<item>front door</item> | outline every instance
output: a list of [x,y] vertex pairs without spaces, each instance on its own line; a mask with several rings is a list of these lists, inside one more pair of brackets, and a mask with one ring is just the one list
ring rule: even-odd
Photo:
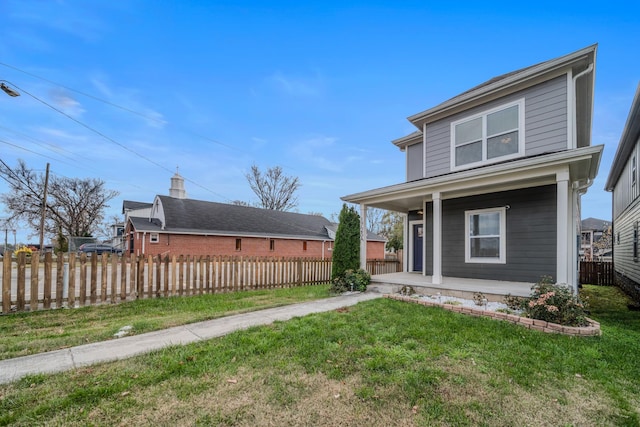
[[423,224],[414,224],[412,232],[413,234],[413,271],[422,272],[423,268]]

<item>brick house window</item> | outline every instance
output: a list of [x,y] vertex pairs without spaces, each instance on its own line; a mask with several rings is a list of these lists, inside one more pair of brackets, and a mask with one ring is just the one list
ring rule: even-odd
[[241,251],[241,243],[242,239],[238,238],[236,240],[235,247],[236,251]]
[[307,241],[303,241],[303,251],[307,251]]
[[150,243],[159,243],[159,234],[157,233],[151,233],[150,236]]
[[275,249],[275,241],[274,239],[270,239],[269,245],[269,249],[270,251],[274,251]]

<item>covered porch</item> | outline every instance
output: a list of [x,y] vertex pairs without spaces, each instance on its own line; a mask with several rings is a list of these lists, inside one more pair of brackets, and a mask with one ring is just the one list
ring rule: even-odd
[[368,289],[370,291],[384,293],[398,293],[405,286],[410,286],[417,294],[426,295],[435,295],[439,293],[444,296],[473,299],[474,294],[480,292],[490,301],[502,302],[503,298],[508,294],[513,296],[526,297],[530,295],[533,283],[515,282],[449,277],[442,277],[440,283],[434,283],[431,276],[423,275],[419,272],[400,272],[372,276]]

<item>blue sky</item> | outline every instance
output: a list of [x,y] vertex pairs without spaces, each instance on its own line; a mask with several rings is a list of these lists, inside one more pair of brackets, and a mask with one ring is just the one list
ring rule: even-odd
[[[152,201],[155,194],[168,194],[170,178],[178,166],[190,198],[223,202],[235,200],[257,201],[244,176],[254,162],[263,169],[279,165],[301,180],[298,211],[321,212],[328,217],[341,209],[340,196],[404,181],[405,156],[390,141],[416,130],[405,118],[433,106],[495,76],[553,58],[598,43],[592,144],[606,144],[599,176],[583,200],[583,217],[611,218],[610,197],[603,189],[640,75],[640,7],[628,2],[496,2],[409,2],[381,1],[363,2],[225,1],[1,0],[0,5],[0,80],[6,80],[24,92],[18,99],[0,94],[0,158],[12,166],[21,158],[32,168],[43,171],[49,161],[52,173],[66,177],[99,178],[121,195],[112,201],[108,216],[120,213],[123,200]],[[21,230],[17,240],[27,241],[28,230]],[[0,180],[0,193],[8,190]]]

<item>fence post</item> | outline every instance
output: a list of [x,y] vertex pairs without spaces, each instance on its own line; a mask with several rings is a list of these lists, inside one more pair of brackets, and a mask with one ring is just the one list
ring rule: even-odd
[[12,261],[12,251],[6,251],[3,257],[3,265],[2,288],[2,313],[9,313],[11,309],[11,283]]
[[38,307],[38,302],[39,280],[39,256],[32,256],[31,265],[31,275],[30,298],[30,311],[35,311]]

